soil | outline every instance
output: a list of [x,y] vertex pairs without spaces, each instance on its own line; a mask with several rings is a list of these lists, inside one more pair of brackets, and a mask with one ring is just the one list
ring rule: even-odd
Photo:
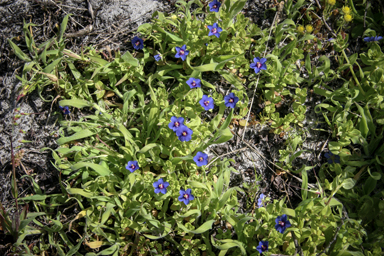
[[[58,104],[51,101],[55,96],[54,91],[45,90],[42,95],[47,101],[43,101],[37,91],[20,99],[16,106],[16,100],[21,83],[15,76],[21,75],[24,63],[15,56],[6,39],[12,39],[24,52],[28,52],[25,43],[23,33],[23,22],[37,24],[33,28],[33,33],[36,44],[42,43],[56,34],[63,18],[66,14],[71,13],[66,32],[66,46],[74,52],[80,52],[82,46],[92,45],[97,49],[118,49],[122,52],[133,50],[130,41],[139,25],[149,21],[156,10],[169,13],[175,10],[174,1],[157,0],[68,0],[64,1],[46,0],[3,0],[0,4],[0,162],[0,194],[1,204],[9,211],[14,212],[14,199],[11,193],[11,184],[10,180],[12,171],[10,142],[12,138],[15,155],[19,156],[16,160],[17,185],[20,197],[32,193],[30,179],[20,178],[26,174],[31,175],[46,194],[59,192],[59,173],[51,163],[52,159],[50,150],[42,150],[46,148],[56,149],[56,140],[60,133],[58,109]],[[256,175],[260,176],[262,181],[258,183],[261,192],[274,199],[288,196],[291,208],[300,201],[300,192],[301,182],[296,178],[287,174],[277,174],[277,169],[270,163],[279,161],[279,149],[284,148],[289,134],[281,137],[269,132],[269,126],[258,126],[246,129],[244,142],[241,138],[244,128],[236,125],[233,131],[236,135],[227,143],[210,149],[210,154],[235,158],[234,168],[240,172],[232,175],[231,186],[243,187],[243,183],[254,184]],[[299,169],[303,164],[315,166],[314,173],[318,170],[320,164],[325,161],[319,155],[327,140],[327,134],[313,129],[313,122],[320,118],[313,112],[313,106],[321,101],[317,98],[307,100],[308,111],[305,130],[306,140],[305,148],[309,153],[303,154],[295,164]],[[275,13],[267,10],[273,6],[273,0],[248,0],[243,12],[263,29],[271,26]],[[0,247],[0,254],[4,255],[9,248],[11,241],[0,230],[0,244],[8,246]],[[245,210],[247,204],[256,202],[257,198],[249,198],[249,194],[239,194],[239,200]],[[22,115],[14,126],[12,118],[17,107]],[[257,114],[261,104],[256,97],[252,111]],[[316,180],[313,174],[308,182],[315,184]],[[253,97],[253,88],[248,96]],[[88,29],[86,33],[77,32]]]

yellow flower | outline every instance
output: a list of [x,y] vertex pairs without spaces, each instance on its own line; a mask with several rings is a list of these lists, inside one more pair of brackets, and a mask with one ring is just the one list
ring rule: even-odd
[[313,31],[313,27],[311,25],[307,25],[306,27],[306,31],[309,33],[311,33]]
[[344,17],[344,19],[347,23],[348,22],[352,21],[353,18],[352,17],[350,14],[346,14]]
[[305,29],[304,26],[301,25],[297,27],[297,31],[300,33],[303,33]]
[[336,1],[337,0],[329,0],[327,1],[329,5],[335,5]]
[[350,14],[351,13],[351,9],[347,6],[343,6],[342,8],[342,12],[345,14]]

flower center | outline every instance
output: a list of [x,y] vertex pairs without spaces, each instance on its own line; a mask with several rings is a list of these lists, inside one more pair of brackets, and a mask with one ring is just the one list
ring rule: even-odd
[[279,221],[279,225],[281,226],[285,226],[285,222],[281,221]]
[[140,41],[138,41],[134,44],[136,44],[136,46],[140,45]]
[[187,195],[186,193],[183,197],[186,199],[190,198],[189,197],[188,193]]
[[131,169],[135,169],[135,165],[132,164],[131,167]]
[[196,82],[194,81],[193,80],[191,84],[193,87],[196,86]]
[[159,184],[158,188],[159,187],[161,189],[165,188],[164,187],[164,185],[163,184]]
[[176,121],[174,124],[175,127],[179,127],[180,123],[179,125],[179,122]]
[[204,104],[206,106],[210,105],[209,104],[209,101],[205,101]]
[[200,162],[203,161],[203,157],[199,157],[201,158],[198,159]]
[[182,132],[182,135],[185,136],[187,135],[187,132],[183,131],[185,132]]
[[184,55],[185,51],[184,50],[180,50],[179,53],[180,55]]
[[216,3],[214,6],[213,4],[213,9],[216,9],[217,7]]
[[261,68],[262,66],[263,65],[259,62],[257,62],[256,65],[257,68]]
[[265,251],[266,250],[266,246],[264,245],[260,246],[262,247],[262,251]]
[[230,100],[229,98],[229,102],[232,103],[235,101],[231,98]]
[[217,33],[217,29],[215,28],[214,28],[210,31],[214,34]]

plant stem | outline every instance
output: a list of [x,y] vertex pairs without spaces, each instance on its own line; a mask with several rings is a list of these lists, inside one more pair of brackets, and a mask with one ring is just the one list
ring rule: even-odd
[[[365,94],[365,93],[359,82],[353,69],[353,67],[351,64],[350,69],[350,70],[357,85],[358,85],[360,91],[364,96]],[[349,60],[343,48],[342,52],[345,59],[348,64],[350,64]]]

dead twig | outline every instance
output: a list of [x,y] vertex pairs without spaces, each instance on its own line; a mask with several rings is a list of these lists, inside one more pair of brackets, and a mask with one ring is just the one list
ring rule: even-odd
[[[62,7],[61,9],[61,6],[56,3],[52,0],[48,0],[51,2],[57,7],[58,7],[61,12],[62,10],[65,14],[69,15],[68,14],[65,10],[64,11]],[[85,27],[83,26],[70,16],[69,17],[70,19],[78,25],[83,28]]]
[[217,157],[209,163],[206,167],[207,168],[214,162],[218,159],[225,156],[232,154],[239,151],[245,150],[247,147],[246,147],[230,152],[226,153]]
[[66,32],[65,37],[69,38],[74,37],[81,37],[85,35],[87,35],[92,31],[93,27],[91,24],[87,26],[83,29],[73,33],[67,33]]

